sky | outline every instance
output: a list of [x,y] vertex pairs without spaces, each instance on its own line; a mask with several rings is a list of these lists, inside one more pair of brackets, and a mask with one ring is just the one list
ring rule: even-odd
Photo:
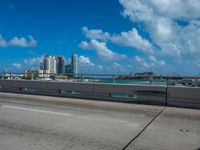
[[58,56],[64,55],[68,64],[72,53],[77,53],[79,62],[79,73],[97,73],[126,74],[132,72],[139,72],[150,71],[165,74],[200,75],[200,0],[119,0],[0,0],[0,70],[8,69],[13,72],[21,72],[25,69],[32,67],[37,68],[42,60],[43,56],[47,54]]

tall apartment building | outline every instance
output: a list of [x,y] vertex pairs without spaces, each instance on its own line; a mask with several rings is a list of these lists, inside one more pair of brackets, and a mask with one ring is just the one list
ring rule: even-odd
[[73,76],[77,75],[78,71],[78,67],[77,69],[78,63],[78,55],[77,54],[73,54],[71,58],[71,64],[72,74]]
[[47,55],[45,56],[42,63],[40,65],[40,69],[43,70],[44,74],[50,73],[51,75],[54,74],[60,74],[58,75],[66,74],[72,76],[76,76],[78,72],[78,56],[77,54],[73,54],[71,57],[71,63],[66,65],[65,64],[65,60],[64,56],[56,56],[58,57]]
[[57,68],[56,57],[47,55],[44,57],[43,63],[44,67],[44,72],[46,70],[52,74],[56,74],[57,72]]
[[56,57],[57,70],[57,74],[64,74],[65,70],[65,61],[64,56],[60,56]]

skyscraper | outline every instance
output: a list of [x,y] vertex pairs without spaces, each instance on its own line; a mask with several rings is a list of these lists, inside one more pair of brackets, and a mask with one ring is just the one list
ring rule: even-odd
[[44,70],[44,62],[43,60],[40,64],[40,70]]
[[57,71],[58,74],[64,74],[65,65],[65,61],[64,56],[60,56],[56,57]]
[[43,62],[44,60],[43,65],[44,63],[44,70],[48,70],[50,73],[55,74],[56,74],[57,71],[56,66],[56,58],[53,56],[46,55],[44,58]]
[[65,66],[65,73],[66,75],[71,76],[72,74],[72,65],[70,64],[66,65]]
[[71,63],[72,71],[72,75],[75,76],[77,75],[78,71],[77,64],[78,66],[78,58],[77,54],[73,54],[71,58]]

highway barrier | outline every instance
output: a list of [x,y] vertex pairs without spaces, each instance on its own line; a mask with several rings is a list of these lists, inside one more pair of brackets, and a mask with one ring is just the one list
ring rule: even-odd
[[200,108],[200,88],[194,87],[176,87],[166,86],[144,85],[138,85],[118,84],[88,83],[68,82],[52,81],[18,80],[0,80],[0,92],[4,92],[23,93],[41,95],[57,96],[66,97],[78,98],[93,99],[110,101],[127,102],[150,104],[163,105],[181,107]]

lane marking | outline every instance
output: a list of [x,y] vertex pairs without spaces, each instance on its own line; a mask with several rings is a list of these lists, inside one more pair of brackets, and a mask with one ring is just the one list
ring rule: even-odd
[[1,105],[2,108],[6,108],[10,109],[21,110],[25,111],[36,112],[50,114],[58,115],[67,116],[72,116],[70,114],[59,112],[50,111],[46,110],[35,109],[22,107],[15,106],[5,105]]

